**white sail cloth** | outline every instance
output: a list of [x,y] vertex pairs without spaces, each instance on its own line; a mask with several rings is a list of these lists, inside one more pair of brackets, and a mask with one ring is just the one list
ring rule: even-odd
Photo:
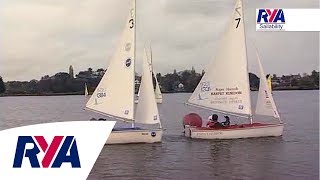
[[206,71],[200,82],[191,96],[189,100],[189,104],[229,113],[233,113],[245,115],[252,115],[251,111],[250,92],[248,72],[247,58],[243,16],[242,3],[238,0],[234,10],[230,24],[224,35],[216,57],[209,66]]
[[143,72],[140,87],[140,92],[139,101],[136,110],[135,117],[135,121],[136,123],[149,124],[153,124],[160,123],[160,120],[154,92],[153,85],[152,75],[152,71],[149,65],[147,57],[146,51],[144,48],[143,59]]
[[135,86],[134,82],[135,74],[134,75],[135,59],[134,53],[135,47],[135,1],[134,1],[132,8],[130,9],[129,16],[127,23],[124,30],[122,34],[122,38],[117,48],[117,49],[110,62],[107,70],[91,97],[87,103],[86,108],[93,111],[107,115],[113,116],[125,119],[134,120],[134,90]]

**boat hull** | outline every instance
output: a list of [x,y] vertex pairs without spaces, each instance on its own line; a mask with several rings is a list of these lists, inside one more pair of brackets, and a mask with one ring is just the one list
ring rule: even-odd
[[161,104],[162,102],[162,98],[156,98],[156,103]]
[[151,129],[153,130],[147,129],[126,129],[122,130],[112,131],[110,135],[107,140],[106,144],[121,144],[140,143],[154,143],[161,142],[163,131],[162,129]]
[[231,128],[221,128],[217,129],[213,128],[195,127],[191,127],[187,125],[185,127],[185,136],[188,137],[195,139],[228,139],[249,138],[260,137],[277,136],[281,136],[283,132],[284,125],[282,124],[264,124],[256,123],[251,125],[247,125],[231,126]]

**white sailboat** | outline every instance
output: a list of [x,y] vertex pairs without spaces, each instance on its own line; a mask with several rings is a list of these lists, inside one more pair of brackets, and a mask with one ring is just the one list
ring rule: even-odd
[[[150,45],[150,56],[148,56],[148,62],[152,71],[152,73],[155,79],[155,86],[156,86],[154,91],[156,100],[157,103],[160,104],[162,103],[163,99],[159,84],[158,80],[157,79],[156,74],[153,67],[152,60],[152,50]],[[140,87],[137,95],[137,100],[136,98],[135,103],[138,103],[138,99],[140,95]]]
[[283,129],[283,124],[281,121],[267,83],[259,58],[258,59],[260,70],[260,85],[256,111],[256,115],[263,115],[278,119],[278,123],[260,123],[255,119],[253,119],[253,114],[251,108],[250,89],[248,73],[248,63],[243,14],[242,1],[238,0],[237,1],[230,24],[223,37],[221,45],[215,60],[211,62],[208,69],[188,101],[188,104],[201,108],[223,113],[229,115],[248,119],[251,123],[236,125],[232,125],[218,128],[200,127],[192,126],[184,121],[185,132],[185,136],[193,138],[208,139],[227,139],[272,136],[278,136],[282,135]]
[[88,88],[87,89],[87,84],[85,82],[85,89],[84,93],[85,97],[89,97]]
[[270,74],[267,79],[268,85],[269,88],[271,93],[272,93],[272,75]]
[[150,60],[151,64],[150,62],[151,66],[153,75],[154,75],[156,88],[155,89],[155,94],[156,102],[160,104],[162,103],[163,99],[163,98],[159,84],[156,74],[156,72],[154,70],[152,62],[152,50],[150,45]]
[[[128,20],[122,35],[122,38],[114,55],[109,64],[108,70],[106,72],[86,105],[86,109],[99,113],[103,115],[127,122],[130,122],[132,126],[129,128],[114,128],[107,141],[106,144],[142,143],[148,143],[161,142],[162,134],[163,133],[157,107],[155,100],[152,83],[151,71],[147,62],[146,52],[144,52],[143,65],[143,72],[140,91],[140,101],[136,108],[134,107],[135,85],[135,61],[136,41],[135,43],[136,19],[135,15],[136,9],[136,1],[134,0],[132,8],[131,7]],[[159,124],[160,128],[150,129],[146,129],[135,127],[136,123],[147,124]]]

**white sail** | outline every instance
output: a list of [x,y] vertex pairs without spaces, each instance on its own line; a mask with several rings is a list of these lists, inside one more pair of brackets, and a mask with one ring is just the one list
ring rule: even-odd
[[271,93],[272,93],[272,75],[270,74],[267,79],[268,87]]
[[137,96],[138,98],[140,95],[140,88],[141,84],[140,84]]
[[135,78],[134,70],[135,64],[135,0],[133,5],[129,12],[129,17],[122,35],[122,38],[119,44],[115,53],[110,62],[106,72],[100,82],[96,89],[87,103],[86,108],[103,114],[117,117],[123,119],[127,119],[132,120],[134,117],[134,90],[135,86],[134,82]]
[[136,108],[135,122],[137,123],[148,124],[153,124],[160,123],[160,120],[154,92],[153,86],[152,75],[152,71],[150,68],[147,58],[146,50],[144,48],[143,61],[143,72],[140,87],[140,91],[139,102]]
[[258,96],[257,102],[256,109],[255,113],[261,115],[272,116],[276,118],[280,118],[271,92],[268,86],[268,83],[261,63],[257,52],[257,59],[260,71],[260,82]]
[[203,77],[193,93],[189,100],[189,104],[225,112],[246,115],[251,115],[250,89],[249,84],[248,69],[244,25],[242,4],[240,0],[238,0],[235,7],[230,24],[224,35],[215,59],[212,62],[207,69]]
[[[159,83],[157,79],[156,74],[153,67],[152,60],[152,54],[151,45],[150,47],[150,55],[148,59],[148,61],[150,68],[151,69],[153,74],[155,78],[156,83],[155,86],[156,84],[155,91],[155,98],[159,100],[162,100],[162,94],[160,88]],[[140,95],[140,86],[138,92],[137,97],[141,96]]]
[[162,101],[162,94],[160,88],[159,83],[157,79],[156,74],[154,70],[152,60],[153,60],[152,57],[153,59],[152,54],[152,49],[150,45],[150,64],[152,72],[154,76],[156,82],[155,83],[156,87],[155,88],[155,98],[160,100],[161,99]]
[[89,95],[87,85],[85,82],[85,97],[88,97]]
[[158,81],[156,75],[155,76],[156,85],[155,92],[155,98],[158,99],[162,99],[162,95]]

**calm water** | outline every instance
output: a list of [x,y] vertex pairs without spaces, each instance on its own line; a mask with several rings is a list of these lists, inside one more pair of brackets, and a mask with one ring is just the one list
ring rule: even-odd
[[[164,103],[159,106],[163,125],[166,129],[162,143],[156,144],[114,145],[105,146],[88,179],[214,179],[318,179],[319,173],[319,91],[284,91],[273,93],[283,120],[286,124],[283,137],[271,138],[262,138],[231,140],[192,140],[182,137],[182,130],[181,120],[184,115],[191,111],[199,113],[205,117],[211,115],[209,111],[197,109],[183,104],[191,94],[164,94]],[[98,115],[83,111],[85,100],[83,96],[59,96],[55,97],[0,97],[0,130],[26,125],[58,121],[87,120]]]

